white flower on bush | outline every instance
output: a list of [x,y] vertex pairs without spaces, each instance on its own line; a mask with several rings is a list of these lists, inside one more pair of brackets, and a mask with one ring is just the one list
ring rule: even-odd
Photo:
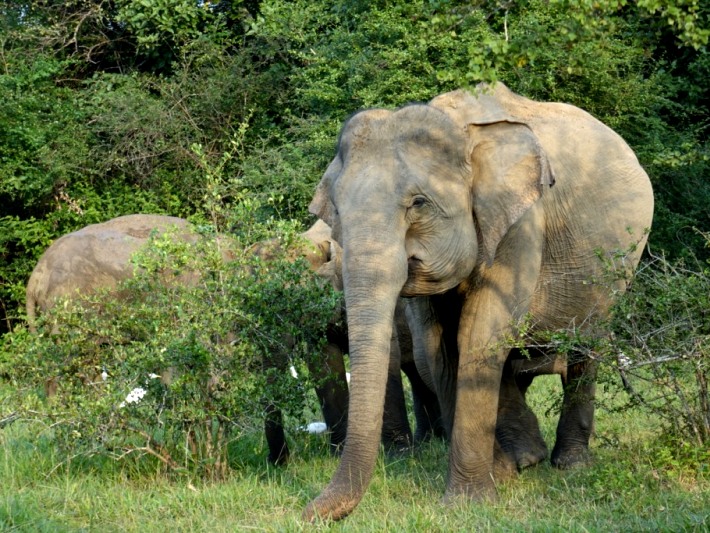
[[137,387],[132,390],[127,396],[125,400],[119,405],[120,408],[124,407],[129,404],[139,403],[145,395],[147,391],[141,387]]
[[617,360],[618,364],[621,369],[626,369],[630,367],[633,361],[623,352],[619,352],[617,356]]

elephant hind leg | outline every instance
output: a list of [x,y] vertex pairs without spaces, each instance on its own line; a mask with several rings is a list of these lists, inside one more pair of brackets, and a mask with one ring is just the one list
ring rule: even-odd
[[501,383],[496,430],[496,438],[502,451],[512,459],[519,470],[538,464],[547,458],[548,450],[540,430],[537,418],[526,403],[524,395],[517,383],[510,360],[508,360],[504,367]]
[[551,458],[552,465],[562,469],[569,468],[587,463],[590,461],[589,442],[593,429],[595,386],[597,363],[585,356],[577,356],[570,359],[570,363],[567,368],[567,375],[562,377],[564,392],[562,409],[557,429],[556,442]]

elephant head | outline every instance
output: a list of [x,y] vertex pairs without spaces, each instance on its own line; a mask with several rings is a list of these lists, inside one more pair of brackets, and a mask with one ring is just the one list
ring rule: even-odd
[[[412,298],[413,314],[427,329],[422,335],[427,357],[439,357],[450,369],[433,368],[444,421],[451,436],[448,494],[482,498],[494,493],[496,407],[508,350],[502,345],[506,335],[515,333],[513,323],[531,312],[542,327],[561,327],[580,319],[602,298],[586,283],[598,270],[596,249],[625,249],[630,240],[626,228],[642,231],[650,225],[653,201],[649,181],[630,149],[615,133],[583,111],[571,106],[535,102],[515,95],[500,83],[492,89],[483,85],[474,95],[461,90],[441,95],[426,105],[409,105],[394,111],[377,109],[358,112],[344,124],[339,137],[336,154],[317,187],[309,210],[333,227],[333,235],[343,248],[343,281],[348,321],[351,365],[350,417],[342,460],[329,486],[304,510],[304,518],[345,516],[358,504],[370,480],[377,455],[393,314],[399,296]],[[635,266],[638,252],[628,263]],[[605,159],[595,160],[601,150]]]

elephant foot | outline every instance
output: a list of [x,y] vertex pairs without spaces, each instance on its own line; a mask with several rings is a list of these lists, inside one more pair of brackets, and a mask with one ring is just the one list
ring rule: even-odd
[[548,456],[548,450],[546,445],[543,440],[533,439],[526,440],[522,439],[516,441],[507,443],[508,445],[502,448],[512,459],[518,471],[522,470],[529,467],[534,466],[544,461]]
[[511,458],[518,470],[533,466],[545,460],[548,456],[548,449],[539,429],[536,418],[533,416],[524,424],[519,423],[513,424],[507,424],[499,422],[496,432],[497,439],[503,452]]
[[500,443],[496,439],[494,450],[493,470],[492,475],[495,482],[503,482],[515,477],[517,474],[516,463],[514,458],[501,447]]
[[564,448],[561,446],[555,446],[552,453],[551,460],[551,464],[555,467],[561,469],[568,469],[585,466],[591,463],[592,459],[591,454],[587,446],[579,447],[581,446]]
[[391,459],[395,459],[399,458],[413,454],[414,450],[414,445],[410,443],[391,443],[385,446],[385,453],[387,457]]
[[276,466],[283,466],[288,462],[290,454],[288,449],[285,445],[278,453],[269,453],[268,457],[268,461],[272,464]]
[[461,503],[476,502],[495,502],[498,498],[498,494],[493,480],[489,478],[487,483],[465,483],[449,484],[442,500],[443,505],[456,505]]
[[516,465],[518,470],[522,470],[529,467],[534,466],[544,461],[548,456],[548,451],[546,447],[535,450],[525,450],[516,454]]
[[494,445],[494,456],[491,470],[479,479],[473,480],[457,480],[450,472],[448,485],[444,498],[444,503],[450,504],[460,500],[481,501],[494,501],[498,498],[497,485],[516,477],[517,473],[516,465],[510,456],[504,452],[497,441]]
[[447,435],[442,423],[439,419],[436,423],[430,424],[425,426],[418,424],[414,436],[414,442],[417,444],[423,443],[436,438],[443,440],[447,440]]
[[382,443],[388,456],[395,457],[412,452],[413,446],[413,438],[410,432],[406,432],[397,432],[386,434],[383,433],[382,439]]

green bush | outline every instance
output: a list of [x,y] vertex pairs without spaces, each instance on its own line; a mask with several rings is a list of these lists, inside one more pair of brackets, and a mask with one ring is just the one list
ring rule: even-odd
[[[275,259],[267,263],[259,259],[239,236],[233,241],[206,234],[198,246],[176,243],[167,235],[152,240],[150,246],[136,256],[136,275],[119,286],[117,295],[103,293],[63,302],[40,321],[40,335],[30,335],[22,328],[4,337],[0,353],[0,373],[10,379],[16,391],[14,403],[17,415],[41,420],[42,433],[54,440],[66,459],[98,455],[120,459],[133,458],[140,465],[146,455],[156,459],[166,470],[213,478],[223,477],[228,466],[227,445],[263,426],[264,399],[272,399],[290,415],[290,427],[303,422],[303,414],[314,409],[306,361],[319,353],[325,338],[325,328],[339,306],[339,296],[323,280],[315,279],[304,260]],[[274,227],[254,226],[249,237],[270,236],[281,239],[283,251],[289,249],[297,239],[294,225],[279,224]],[[296,381],[287,369],[291,364],[298,369],[300,378]],[[225,261],[225,246],[233,247]],[[46,391],[55,389],[54,395],[46,398]]]
[[611,323],[614,339],[606,361],[620,373],[624,387],[629,396],[628,405],[640,407],[658,417],[665,423],[667,435],[675,440],[689,442],[706,450],[710,440],[710,328],[710,268],[697,262],[679,261],[672,263],[661,256],[655,256],[640,267],[631,288],[619,301],[614,310]]

